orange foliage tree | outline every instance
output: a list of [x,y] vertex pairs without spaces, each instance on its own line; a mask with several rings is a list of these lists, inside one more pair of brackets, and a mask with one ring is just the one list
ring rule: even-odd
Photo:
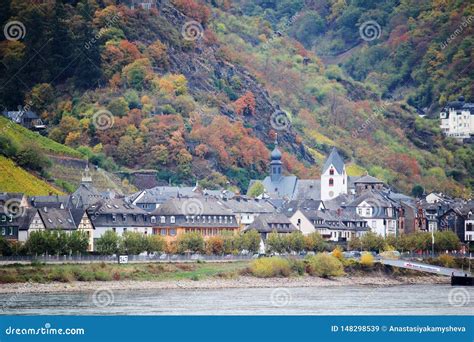
[[209,8],[205,5],[193,0],[173,0],[172,3],[181,11],[187,16],[192,18],[202,23],[202,24],[206,24],[210,18],[211,12]]
[[253,93],[251,91],[247,91],[246,93],[234,102],[234,106],[235,110],[238,115],[255,115],[256,107],[255,97]]

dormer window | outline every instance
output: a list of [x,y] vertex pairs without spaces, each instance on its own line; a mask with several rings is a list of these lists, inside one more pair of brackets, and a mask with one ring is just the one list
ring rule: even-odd
[[166,217],[165,216],[161,216],[160,218],[160,222],[162,223],[166,223]]
[[175,223],[175,217],[173,216],[170,217],[170,222],[173,223]]
[[115,222],[116,222],[116,215],[112,215],[112,221]]
[[156,223],[156,218],[157,217],[153,216],[151,218],[151,223]]

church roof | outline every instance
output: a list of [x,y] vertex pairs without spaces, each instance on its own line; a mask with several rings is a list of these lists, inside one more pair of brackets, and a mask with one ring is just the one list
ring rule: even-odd
[[344,166],[344,162],[342,158],[335,147],[334,147],[331,152],[325,163],[323,167],[322,173],[325,173],[328,168],[329,168],[332,164],[339,174],[343,173]]

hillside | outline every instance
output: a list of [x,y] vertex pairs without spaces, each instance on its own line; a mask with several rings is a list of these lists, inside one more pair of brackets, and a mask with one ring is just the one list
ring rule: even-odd
[[16,166],[14,162],[0,155],[0,188],[1,192],[15,192],[24,193],[28,195],[47,195],[51,193],[54,194],[62,194],[61,191],[21,168]]
[[[158,10],[132,10],[122,1],[77,1],[70,5],[57,2],[29,5],[9,0],[0,18],[3,23],[14,17],[20,17],[27,31],[23,39],[2,41],[0,71],[0,100],[3,107],[13,108],[20,104],[27,104],[40,113],[49,126],[49,138],[88,157],[91,162],[108,171],[146,169],[154,169],[160,183],[193,184],[197,179],[203,187],[231,186],[246,189],[250,179],[262,177],[266,172],[267,159],[276,135],[284,150],[283,160],[287,171],[303,177],[317,177],[324,159],[332,146],[337,146],[351,165],[351,172],[358,174],[368,171],[398,189],[409,193],[414,185],[420,184],[428,191],[437,190],[460,196],[469,196],[473,186],[474,151],[472,146],[462,146],[441,136],[436,121],[418,118],[417,108],[427,105],[426,101],[418,103],[413,89],[420,90],[431,81],[402,79],[392,87],[375,82],[372,77],[356,73],[369,67],[375,72],[395,76],[398,66],[378,71],[379,64],[369,58],[375,43],[359,42],[356,24],[363,19],[358,3],[285,1],[214,1],[175,0],[159,2]],[[388,3],[382,10],[373,4],[375,13],[398,12],[407,7],[408,2]],[[405,47],[403,60],[419,60],[415,49]],[[411,89],[408,96],[387,96],[404,88]],[[461,5],[443,8],[454,17]],[[409,30],[421,30],[423,24],[410,21]],[[467,89],[462,80],[455,92]],[[432,92],[431,102],[443,93]],[[394,42],[383,35],[386,46]],[[43,51],[41,59],[35,55],[39,48]],[[385,55],[386,64],[395,62]],[[426,3],[424,10],[435,6]]]
[[[0,132],[2,133],[0,141],[1,154],[5,155],[9,153],[2,142],[8,141],[16,150],[7,157],[1,155],[0,172],[0,191],[17,192],[24,192],[28,194],[42,194],[68,192],[74,191],[79,184],[86,164],[85,156],[73,148],[63,145],[14,123],[0,115]],[[94,170],[90,171],[97,188],[101,190],[113,189],[120,193],[129,193],[137,189],[122,181],[117,177],[103,170]],[[32,163],[33,156],[24,153],[25,150],[31,151],[34,157],[41,157]],[[23,164],[24,168],[17,165]],[[15,163],[12,159],[17,159]]]

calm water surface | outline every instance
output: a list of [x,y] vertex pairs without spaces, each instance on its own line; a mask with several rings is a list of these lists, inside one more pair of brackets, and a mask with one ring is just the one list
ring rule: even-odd
[[177,290],[106,291],[94,293],[8,294],[0,294],[0,307],[4,307],[0,314],[40,315],[470,315],[474,313],[474,289],[466,287],[454,287],[443,285],[406,285],[402,286],[380,287],[345,286],[329,288],[291,288],[281,289],[265,288],[251,289]]

